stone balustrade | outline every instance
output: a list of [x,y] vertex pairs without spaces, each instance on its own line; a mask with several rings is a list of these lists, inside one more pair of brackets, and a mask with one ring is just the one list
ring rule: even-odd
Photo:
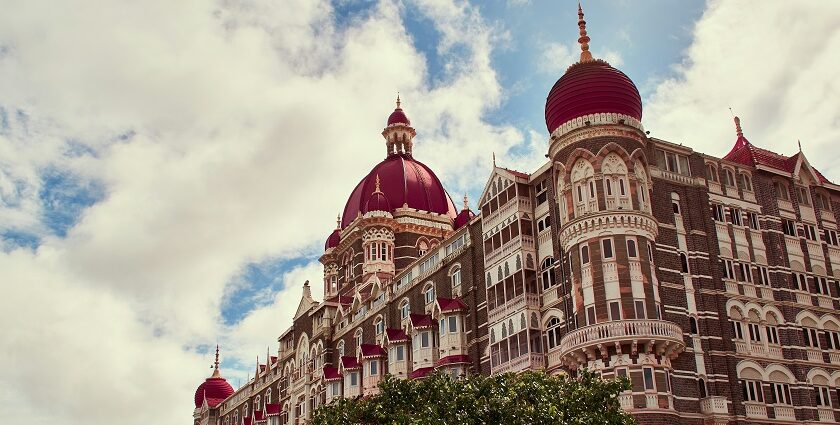
[[642,345],[650,344],[651,351],[674,359],[685,347],[682,329],[674,323],[662,320],[648,319],[628,320],[608,322],[587,326],[576,330],[564,336],[560,344],[561,359],[566,364],[574,367],[596,358],[599,348],[624,342],[639,344],[639,351],[643,351]]

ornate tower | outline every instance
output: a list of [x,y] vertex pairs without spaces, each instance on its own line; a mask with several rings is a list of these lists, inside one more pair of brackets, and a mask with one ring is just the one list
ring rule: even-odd
[[646,151],[648,142],[641,123],[642,105],[638,89],[626,75],[606,62],[592,57],[583,12],[579,6],[581,56],[553,86],[546,101],[545,118],[550,137],[549,157],[553,164],[556,200],[555,258],[561,258],[565,281],[564,319],[557,334],[558,347],[549,347],[550,355],[571,371],[583,366],[600,370],[607,375],[630,376],[635,390],[643,388],[641,392],[623,396],[622,402],[654,408],[671,406],[670,375],[671,361],[684,347],[681,328],[664,319],[653,255],[659,225],[651,214],[650,201],[651,182]]

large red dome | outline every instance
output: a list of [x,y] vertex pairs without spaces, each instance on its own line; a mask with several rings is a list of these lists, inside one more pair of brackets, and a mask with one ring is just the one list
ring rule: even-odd
[[632,80],[619,70],[610,66],[607,62],[600,60],[590,60],[573,64],[553,86],[547,98],[545,110],[545,116],[547,128],[550,133],[566,122],[576,118],[595,113],[617,113],[632,117],[640,121],[642,117],[642,104],[639,92]]
[[223,378],[215,374],[212,377],[208,378],[197,388],[194,401],[197,408],[202,405],[205,397],[206,397],[209,406],[214,407],[223,401],[228,397],[234,393],[234,390],[228,382]]
[[[351,194],[344,209],[341,227],[346,228],[358,215],[367,213],[369,208],[375,208],[369,202],[376,189],[376,180],[378,175],[380,182],[380,189],[388,203],[391,211],[406,204],[411,208],[446,215],[454,219],[457,214],[456,208],[437,177],[427,166],[407,155],[390,155],[390,156],[375,166],[368,175],[363,178]],[[381,203],[377,202],[375,210],[380,208]]]

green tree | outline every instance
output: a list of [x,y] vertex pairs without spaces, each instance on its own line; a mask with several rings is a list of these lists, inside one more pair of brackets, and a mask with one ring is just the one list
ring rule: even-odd
[[464,424],[634,424],[633,418],[621,409],[617,395],[630,387],[629,380],[605,380],[593,372],[581,371],[575,379],[565,376],[550,376],[544,373],[530,371],[517,374],[510,373],[494,376],[476,375],[455,379],[446,374],[434,374],[422,380],[405,380],[387,376],[379,384],[379,394],[355,399],[341,399],[320,408],[314,413],[314,425],[377,424],[409,424],[413,425]]

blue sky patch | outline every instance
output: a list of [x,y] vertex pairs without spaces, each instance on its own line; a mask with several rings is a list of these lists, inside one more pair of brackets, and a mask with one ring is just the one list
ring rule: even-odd
[[238,275],[233,278],[229,284],[227,293],[221,307],[221,313],[223,321],[226,325],[234,325],[245,317],[250,311],[272,303],[276,293],[283,290],[284,286],[283,278],[286,272],[311,261],[312,256],[307,255],[294,258],[274,258],[256,263],[250,263],[244,266]]
[[60,237],[65,237],[68,230],[77,223],[85,209],[104,198],[104,189],[100,183],[93,181],[87,181],[69,171],[65,171],[52,167],[44,170],[41,175],[42,185],[39,194],[39,199],[42,205],[42,214],[41,221],[52,233]]

